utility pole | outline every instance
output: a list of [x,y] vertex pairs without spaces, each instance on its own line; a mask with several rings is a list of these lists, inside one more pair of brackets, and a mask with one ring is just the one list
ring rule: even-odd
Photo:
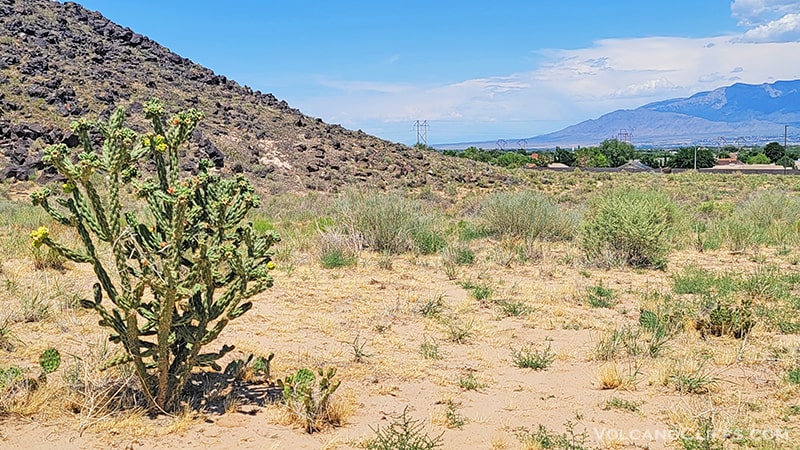
[[421,120],[416,120],[414,125],[416,130],[416,143],[418,146],[422,142],[427,148],[427,133],[429,126],[427,120],[419,121]]
[[784,152],[788,151],[787,150],[787,145],[788,129],[788,125],[785,125],[784,142]]

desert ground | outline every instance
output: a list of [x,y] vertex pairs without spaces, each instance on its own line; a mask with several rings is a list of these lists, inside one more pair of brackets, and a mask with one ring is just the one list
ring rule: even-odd
[[[792,245],[797,221],[782,239],[789,245],[752,242],[741,246],[729,235],[709,244],[692,224],[732,217],[760,192],[791,192],[800,182],[791,177],[673,175],[538,174],[527,189],[546,193],[564,206],[581,212],[592,198],[617,185],[659,186],[688,214],[662,269],[592,263],[586,259],[578,238],[518,240],[496,235],[448,237],[449,246],[472,254],[459,259],[449,251],[384,253],[362,246],[343,267],[326,268],[320,257],[330,236],[320,224],[336,222],[319,209],[330,201],[302,196],[266,201],[260,212],[285,238],[275,249],[275,286],[255,298],[253,309],[228,326],[214,345],[231,344],[237,347],[225,360],[272,354],[269,377],[222,377],[199,373],[182,411],[149,417],[136,402],[136,385],[128,368],[100,369],[104,361],[119,352],[93,311],[81,309],[77,301],[89,294],[95,277],[89,267],[71,262],[44,265],[28,244],[30,230],[46,219],[30,210],[22,188],[6,188],[0,285],[0,369],[14,365],[35,376],[39,354],[49,346],[60,349],[63,364],[36,390],[5,388],[0,409],[0,448],[118,449],[224,448],[327,449],[374,448],[376,437],[404,417],[443,448],[513,449],[520,448],[610,449],[737,448],[795,448],[800,439],[800,378],[795,317],[800,284],[800,252]],[[284,405],[273,382],[302,368],[336,368],[341,385],[333,395],[329,424],[310,434]],[[450,222],[480,220],[479,204],[490,192],[462,191],[447,193],[418,192],[405,194],[440,210]],[[703,299],[739,301],[727,323],[734,327],[741,311],[749,313],[745,335],[714,326],[714,309]],[[670,323],[669,330],[659,335],[642,322],[647,310]]]

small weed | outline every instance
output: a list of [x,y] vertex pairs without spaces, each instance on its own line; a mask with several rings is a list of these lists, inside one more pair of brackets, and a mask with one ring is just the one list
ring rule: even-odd
[[442,251],[444,260],[458,265],[470,265],[474,263],[476,255],[470,247],[464,244],[458,244],[451,246],[449,246]]
[[534,349],[532,345],[524,346],[518,350],[512,349],[512,360],[515,365],[520,368],[528,368],[536,370],[543,370],[549,367],[555,359],[556,354],[552,352],[551,345],[549,344],[544,349],[540,350]]
[[609,331],[600,338],[595,347],[594,354],[595,359],[603,361],[607,361],[616,358],[620,353],[624,352],[629,356],[640,356],[644,351],[640,342],[641,330],[634,328],[625,326],[621,328]]
[[629,373],[625,374],[621,373],[616,363],[610,363],[603,366],[600,371],[599,376],[600,388],[604,390],[612,389],[631,390],[635,390],[636,386],[636,380],[639,373],[639,368],[637,367],[629,369]]
[[640,404],[635,402],[620,398],[616,397],[607,400],[602,406],[602,410],[609,410],[614,409],[619,410],[623,410],[631,412],[638,412]]
[[445,293],[439,293],[432,298],[427,300],[421,305],[419,310],[421,314],[425,317],[432,318],[439,317],[441,313],[444,306]]
[[362,362],[366,359],[373,355],[365,352],[366,341],[360,341],[360,333],[358,333],[351,344],[354,356],[354,362]]
[[33,248],[33,256],[34,268],[37,270],[51,269],[61,272],[66,272],[66,258],[50,247],[44,248]]
[[22,308],[21,313],[21,321],[26,322],[38,322],[48,317],[50,313],[50,305],[38,293],[28,296],[22,296],[21,303]]
[[474,373],[470,373],[465,376],[461,376],[458,381],[459,386],[463,389],[467,391],[477,391],[487,386],[486,384],[481,382],[475,378]]
[[434,341],[430,341],[426,338],[420,346],[420,351],[422,355],[425,359],[429,359],[438,360],[443,359],[443,355],[441,353],[439,349],[438,343]]
[[465,344],[473,335],[474,320],[470,320],[463,323],[456,323],[451,320],[448,324],[448,339],[452,342],[459,344]]
[[788,371],[786,377],[787,381],[791,383],[796,385],[800,385],[800,366],[798,366]]
[[320,261],[324,269],[331,269],[341,267],[350,267],[356,264],[357,258],[352,255],[347,255],[342,249],[329,249],[322,252],[320,256]]
[[15,350],[16,348],[15,342],[19,340],[11,333],[10,325],[7,317],[3,322],[0,322],[0,350],[11,352]]
[[459,405],[452,400],[447,400],[445,403],[445,421],[448,428],[456,428],[460,429],[466,424],[467,420],[463,415],[458,412],[457,408]]
[[698,417],[696,420],[696,429],[695,433],[680,432],[676,433],[679,442],[682,446],[684,450],[724,450],[723,442],[717,438],[714,428],[713,417]]
[[516,301],[502,300],[497,302],[499,307],[500,307],[502,312],[505,317],[511,317],[526,316],[530,314],[536,310],[534,308],[522,301]]
[[411,418],[408,414],[408,407],[406,407],[401,415],[393,420],[387,427],[369,428],[377,435],[366,444],[367,450],[429,450],[443,446],[442,439],[443,433],[432,437],[426,431],[422,421]]
[[617,304],[616,293],[611,289],[603,286],[602,280],[597,285],[587,288],[588,296],[587,301],[590,306],[597,308],[611,308]]
[[479,285],[472,288],[472,296],[478,301],[482,303],[487,302],[492,295],[492,288],[486,285]]
[[667,382],[671,384],[678,392],[686,394],[706,394],[710,392],[712,388],[716,385],[716,381],[705,371],[704,362],[694,367],[690,365],[677,368],[673,374],[668,377]]
[[392,270],[393,264],[393,256],[391,253],[385,252],[380,255],[378,259],[377,264],[380,269],[387,270]]
[[566,431],[561,434],[557,434],[548,430],[545,426],[540,424],[535,432],[523,427],[515,429],[515,434],[518,440],[523,444],[524,448],[539,449],[583,450],[588,450],[587,443],[589,437],[588,432],[576,433],[574,429],[575,425],[572,421],[567,421],[565,425]]

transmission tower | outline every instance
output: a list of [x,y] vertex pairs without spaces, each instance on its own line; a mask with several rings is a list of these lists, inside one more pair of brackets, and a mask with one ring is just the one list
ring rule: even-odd
[[427,146],[427,134],[429,126],[426,120],[421,121],[417,119],[414,124],[416,131],[416,138],[417,136],[416,142],[418,146],[421,143]]
[[625,129],[621,129],[620,131],[619,129],[617,140],[624,143],[632,144],[633,133]]

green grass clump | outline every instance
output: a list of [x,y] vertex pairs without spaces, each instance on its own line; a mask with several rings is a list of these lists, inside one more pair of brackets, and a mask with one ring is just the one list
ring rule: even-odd
[[616,292],[613,289],[605,287],[601,281],[594,286],[592,286],[587,289],[588,295],[587,301],[590,306],[597,308],[611,308],[617,304]]
[[349,267],[355,265],[358,259],[353,255],[348,254],[341,249],[332,248],[334,249],[327,249],[322,252],[320,256],[320,261],[323,268],[330,269],[341,267]]
[[522,427],[515,430],[515,434],[518,440],[523,444],[524,448],[539,449],[587,450],[589,449],[587,443],[589,436],[587,432],[576,433],[574,429],[575,424],[567,420],[566,427],[566,432],[559,434],[548,430],[545,426],[540,424],[536,431],[530,431],[529,429]]
[[623,410],[631,412],[638,412],[640,409],[639,404],[635,402],[617,397],[613,397],[605,402],[602,407],[603,410],[609,410],[614,409],[619,410]]
[[429,450],[443,446],[442,439],[443,433],[432,437],[425,429],[424,424],[419,420],[414,419],[409,416],[407,406],[400,416],[396,418],[386,427],[371,428],[376,436],[367,443],[366,448],[369,450]]
[[488,233],[499,238],[509,238],[522,239],[527,238],[549,240],[570,240],[575,234],[578,222],[576,214],[556,203],[544,194],[534,191],[524,191],[515,193],[499,193],[488,196],[481,204],[480,216]]
[[396,193],[350,192],[340,197],[336,204],[335,211],[336,220],[349,234],[361,236],[368,247],[376,251],[397,254],[409,251],[418,251],[422,253],[434,253],[445,247],[447,242],[444,231],[443,220],[437,215],[423,212],[429,210],[422,201],[410,199]]
[[597,262],[603,265],[629,265],[635,267],[650,267],[660,269],[666,268],[668,254],[672,248],[679,221],[679,211],[677,205],[665,195],[658,192],[631,188],[623,188],[596,196],[590,203],[582,227],[581,245],[588,260]]
[[529,345],[518,349],[512,349],[512,360],[515,366],[522,368],[528,368],[536,370],[543,370],[549,367],[555,359],[556,354],[552,352],[551,346],[549,343],[548,346],[543,349],[538,350]]

